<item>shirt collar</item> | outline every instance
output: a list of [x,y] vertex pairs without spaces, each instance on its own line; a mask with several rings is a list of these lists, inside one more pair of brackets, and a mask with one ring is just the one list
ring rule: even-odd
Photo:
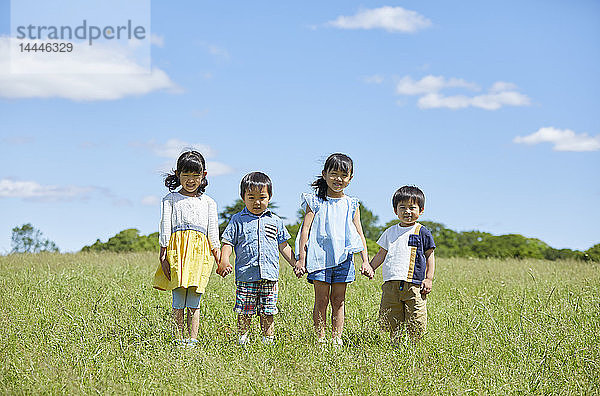
[[248,207],[244,207],[242,211],[241,210],[241,215],[248,215],[259,218],[260,217],[267,216],[271,216],[272,214],[272,213],[268,207],[262,214],[258,215],[256,215],[250,212],[247,208]]

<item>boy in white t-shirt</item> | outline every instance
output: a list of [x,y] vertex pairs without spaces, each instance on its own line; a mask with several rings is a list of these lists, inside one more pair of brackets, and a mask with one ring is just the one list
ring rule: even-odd
[[399,224],[394,225],[385,230],[377,242],[381,248],[370,263],[373,271],[382,265],[383,279],[381,304],[379,314],[379,319],[383,329],[389,330],[392,340],[397,340],[401,332],[402,323],[406,322],[407,331],[412,338],[419,339],[425,333],[427,321],[426,296],[431,291],[435,268],[434,250],[435,245],[431,232],[424,226],[416,222],[424,210],[425,197],[422,191],[414,186],[403,186],[396,191],[392,199],[394,211],[400,220]]

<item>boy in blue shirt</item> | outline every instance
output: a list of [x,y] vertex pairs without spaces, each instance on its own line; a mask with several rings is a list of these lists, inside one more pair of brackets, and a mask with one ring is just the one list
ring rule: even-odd
[[252,172],[243,177],[240,187],[240,195],[246,206],[243,210],[233,215],[222,236],[223,245],[217,273],[225,278],[232,270],[229,260],[233,249],[235,254],[236,302],[234,309],[238,315],[239,345],[246,345],[249,341],[249,331],[252,315],[259,314],[264,343],[272,343],[274,339],[274,316],[278,311],[276,304],[278,296],[279,251],[293,268],[296,263],[292,250],[286,241],[291,237],[281,219],[267,208],[272,195],[272,182],[266,174],[259,172]]
[[383,329],[389,330],[393,341],[397,340],[401,332],[401,327],[406,321],[407,332],[415,339],[419,339],[426,331],[427,318],[426,297],[431,291],[435,268],[435,261],[434,254],[435,244],[431,232],[417,221],[424,211],[425,197],[423,193],[417,186],[403,186],[396,191],[392,199],[393,209],[401,222],[386,229],[377,242],[380,247],[378,252],[370,263],[373,271],[382,266],[383,276],[382,295],[379,314],[379,318]]

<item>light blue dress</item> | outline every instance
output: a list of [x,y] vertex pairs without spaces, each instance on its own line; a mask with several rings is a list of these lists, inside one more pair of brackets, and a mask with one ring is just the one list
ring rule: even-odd
[[[349,255],[362,251],[364,247],[353,220],[355,213],[359,206],[359,199],[346,196],[339,198],[327,197],[326,201],[320,199],[315,194],[303,193],[301,206],[305,211],[307,204],[314,213],[314,219],[311,226],[307,243],[306,268],[308,273],[334,267],[346,261]],[[301,232],[298,232],[295,244],[296,257],[299,257],[300,238]]]

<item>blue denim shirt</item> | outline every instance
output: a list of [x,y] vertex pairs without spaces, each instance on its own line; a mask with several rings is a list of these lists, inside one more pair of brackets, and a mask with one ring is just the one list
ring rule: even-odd
[[254,215],[245,207],[242,211],[233,215],[222,236],[222,241],[233,246],[235,253],[235,273],[236,281],[247,282],[253,282],[263,280],[277,281],[279,274],[279,245],[289,239],[290,235],[285,227],[281,218],[274,214],[268,209],[260,215]]

